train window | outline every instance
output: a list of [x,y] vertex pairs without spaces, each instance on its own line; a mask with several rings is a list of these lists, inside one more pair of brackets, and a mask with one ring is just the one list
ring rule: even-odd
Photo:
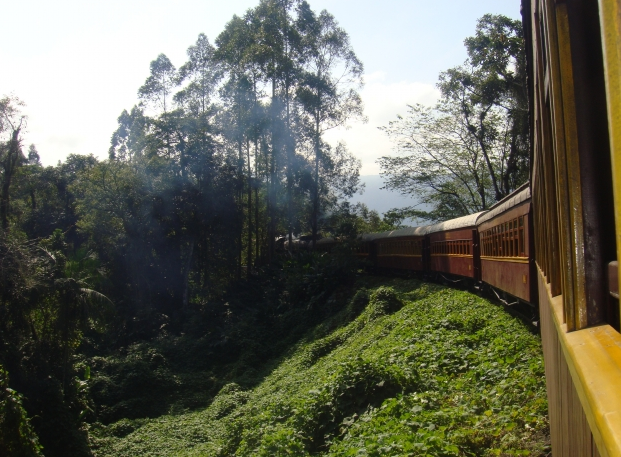
[[[521,216],[510,221],[504,222],[481,233],[481,247],[482,255],[486,256],[509,257],[525,257],[525,238],[524,217]],[[464,252],[470,255],[470,245],[466,243]]]
[[519,219],[519,251],[521,256],[525,256],[524,235],[524,219],[522,215]]
[[517,237],[518,230],[518,226],[517,228],[518,223],[516,218],[513,222],[514,229],[513,234],[513,251],[512,255],[517,257],[519,253],[518,240],[518,235]]

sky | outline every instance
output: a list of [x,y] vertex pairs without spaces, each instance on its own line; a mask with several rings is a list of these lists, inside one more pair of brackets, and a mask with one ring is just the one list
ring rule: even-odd
[[[2,8],[3,21],[0,30],[0,96],[14,94],[27,104],[23,111],[28,115],[28,128],[24,136],[24,144],[35,144],[45,165],[53,165],[70,154],[92,154],[103,159],[107,157],[111,134],[116,129],[118,115],[137,103],[137,91],[149,74],[149,63],[161,53],[166,54],[177,68],[185,62],[187,49],[204,32],[212,43],[234,14],[240,15],[258,4],[258,0],[117,0],[95,1],[73,0],[22,0],[5,3]],[[435,83],[440,72],[463,63],[466,57],[463,40],[474,33],[477,19],[486,13],[503,14],[516,19],[520,18],[520,0],[308,0],[314,11],[328,10],[349,34],[353,48],[365,67],[365,85],[361,92],[368,123],[351,123],[350,128],[331,131],[328,137],[329,142],[345,141],[349,148],[362,162],[361,175],[376,175],[380,172],[377,159],[392,152],[392,144],[378,128],[406,112],[407,104],[433,104],[438,95]]]

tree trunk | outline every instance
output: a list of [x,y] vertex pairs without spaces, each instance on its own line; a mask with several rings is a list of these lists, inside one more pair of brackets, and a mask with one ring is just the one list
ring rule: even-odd
[[247,240],[247,278],[249,278],[251,273],[252,265],[252,255],[253,257],[252,246],[253,217],[252,210],[252,175],[251,171],[250,150],[250,143],[248,139],[246,144],[247,158],[248,180],[248,217]]
[[320,150],[319,114],[317,113],[315,117],[315,165],[314,174],[313,205],[311,225],[312,229],[312,248],[315,249],[316,242],[318,231],[319,196],[319,172]]
[[193,252],[194,248],[194,241],[191,241],[184,271],[183,284],[183,292],[182,305],[185,309],[189,302],[189,276],[192,263]]
[[[255,246],[256,250],[255,257],[255,262],[259,262],[260,254],[260,245],[259,218],[259,208],[258,181],[257,183],[254,188],[255,194]],[[259,174],[258,164],[259,160],[259,155],[258,140],[255,136],[255,176],[258,180]]]

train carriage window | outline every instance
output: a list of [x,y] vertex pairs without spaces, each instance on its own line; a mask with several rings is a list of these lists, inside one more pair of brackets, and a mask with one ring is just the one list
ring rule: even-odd
[[518,222],[516,218],[513,222],[514,227],[513,246],[513,256],[517,257],[519,255],[518,236]]
[[525,256],[524,235],[524,218],[522,215],[519,219],[519,251],[521,256]]
[[505,256],[511,256],[512,235],[512,222],[507,222],[506,225],[507,229],[506,233],[505,242],[506,249],[505,252]]

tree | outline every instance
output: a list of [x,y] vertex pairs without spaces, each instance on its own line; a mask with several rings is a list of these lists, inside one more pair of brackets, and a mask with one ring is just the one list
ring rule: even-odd
[[175,94],[174,98],[176,102],[187,107],[189,112],[196,116],[209,112],[212,101],[212,96],[218,83],[222,76],[222,72],[214,57],[215,49],[209,42],[207,36],[201,33],[199,36],[195,45],[189,47],[187,51],[188,61],[179,69],[178,76],[178,83],[188,82],[187,86]]
[[318,220],[320,212],[320,162],[325,167],[331,162],[325,155],[326,151],[322,146],[322,136],[327,130],[343,125],[353,117],[363,117],[362,101],[357,90],[362,87],[363,66],[355,54],[350,44],[348,35],[338,24],[332,15],[324,10],[317,17],[307,3],[303,1],[299,8],[297,27],[301,31],[304,67],[297,95],[304,109],[311,117],[310,125],[314,156],[311,224],[313,243],[314,247],[318,233]]
[[152,103],[163,112],[166,113],[170,107],[167,103],[172,91],[177,84],[177,78],[176,69],[166,55],[160,54],[156,59],[150,63],[150,75],[143,86],[141,86],[138,92],[140,98]]
[[443,220],[486,209],[528,180],[528,118],[524,46],[520,22],[503,16],[485,15],[477,22],[476,35],[465,40],[468,56],[465,65],[441,72],[439,84],[441,99],[435,107],[411,106],[406,117],[400,117],[382,129],[396,142],[400,155],[383,157],[379,160],[383,175],[387,178],[386,187],[407,194],[417,194],[422,203],[431,206],[430,212],[410,207],[400,210],[403,215],[434,220]]
[[10,190],[13,177],[16,172],[18,166],[25,161],[21,148],[21,139],[20,135],[26,124],[26,116],[21,113],[21,109],[25,104],[15,96],[0,98],[0,162],[2,182],[0,192],[0,222],[2,230],[7,231],[9,226],[8,218],[10,207]]

